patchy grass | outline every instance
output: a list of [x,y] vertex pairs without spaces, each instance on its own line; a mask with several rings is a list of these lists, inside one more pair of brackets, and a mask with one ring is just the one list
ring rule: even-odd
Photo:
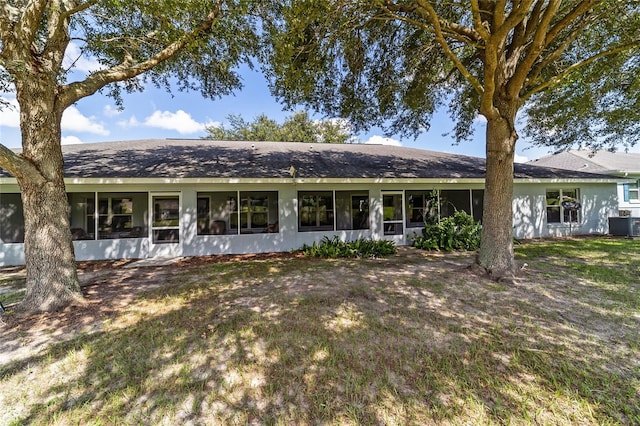
[[4,272],[0,274],[0,301],[5,306],[21,301],[25,293],[25,286],[26,276],[22,268],[5,268]]
[[[0,366],[0,424],[356,424],[640,424],[640,315],[638,304],[640,254],[637,240],[580,239],[527,243],[517,246],[517,261],[529,263],[515,284],[503,285],[479,278],[467,270],[474,254],[432,254],[405,248],[398,255],[376,260],[321,260],[304,258],[188,266],[163,276],[164,286],[138,295],[114,314],[100,320],[100,328],[48,346],[44,350]],[[119,280],[117,270],[110,279]]]

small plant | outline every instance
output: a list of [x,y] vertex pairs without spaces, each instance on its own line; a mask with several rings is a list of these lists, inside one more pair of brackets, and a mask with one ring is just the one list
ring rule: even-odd
[[462,250],[474,250],[478,249],[480,245],[481,225],[473,221],[473,217],[463,211],[457,211],[454,215],[446,218],[436,223],[426,224],[421,236],[414,237],[413,246],[417,248],[428,250],[443,250],[447,251]]
[[342,241],[337,235],[331,239],[325,236],[319,244],[315,242],[311,245],[304,245],[302,250],[305,255],[314,257],[333,258],[365,258],[380,257],[396,253],[396,247],[394,241],[380,240],[374,240],[361,238],[355,241],[349,242]]

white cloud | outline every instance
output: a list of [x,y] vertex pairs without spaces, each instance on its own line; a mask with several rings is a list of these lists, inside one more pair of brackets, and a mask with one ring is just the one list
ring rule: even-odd
[[181,134],[191,134],[205,131],[205,126],[215,126],[217,123],[200,123],[193,119],[190,114],[182,110],[175,111],[177,112],[163,111],[156,111],[150,116],[146,118],[143,124],[146,126],[176,131]]
[[373,135],[367,140],[362,143],[369,144],[391,145],[394,146],[402,146],[401,142],[398,140],[378,135]]
[[105,129],[102,123],[95,122],[95,116],[85,117],[76,107],[72,106],[66,109],[62,117],[61,127],[63,131],[82,132],[103,135],[109,135],[109,130]]
[[137,119],[135,116],[131,116],[129,119],[125,120],[121,120],[117,122],[117,125],[124,128],[141,126],[141,124]]
[[13,98],[2,97],[3,101],[8,102],[10,106],[4,106],[0,112],[0,126],[4,126],[14,128],[19,128],[20,124],[19,110],[19,106],[17,100]]
[[69,68],[74,67],[72,69],[88,73],[104,68],[95,58],[85,55],[77,44],[73,42],[70,42],[65,53],[63,64],[64,67]]
[[527,156],[523,156],[518,154],[515,154],[514,158],[514,162],[517,163],[525,163],[529,161],[529,159]]
[[61,139],[61,144],[64,145],[68,145],[81,144],[83,143],[78,137],[74,136],[63,136]]
[[108,104],[104,106],[103,110],[103,114],[107,117],[115,117],[121,114],[122,114],[123,111],[119,109]]

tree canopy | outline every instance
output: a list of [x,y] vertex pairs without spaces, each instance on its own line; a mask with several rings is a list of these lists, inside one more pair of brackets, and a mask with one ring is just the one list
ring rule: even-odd
[[[99,91],[109,93],[120,105],[122,91],[142,90],[148,82],[164,88],[176,87],[180,90],[198,90],[206,97],[215,98],[242,86],[237,71],[239,64],[250,63],[260,49],[255,8],[257,3],[250,0],[28,0],[9,0],[0,4],[0,88],[14,92],[20,108],[22,150],[19,154],[0,144],[0,166],[17,178],[21,191],[25,224],[25,260],[27,272],[27,291],[22,307],[28,310],[55,310],[80,297],[68,217],[68,206],[64,183],[60,125],[63,111],[74,103]],[[72,72],[82,59],[98,62],[99,66],[85,74]],[[71,42],[81,53],[68,63],[64,56],[72,51]]]
[[385,0],[345,2],[329,0],[285,1],[271,25],[271,41],[274,48],[269,57],[272,66],[271,79],[277,95],[289,104],[305,104],[331,115],[347,118],[359,129],[382,125],[390,134],[417,135],[428,129],[432,115],[437,109],[446,108],[450,113],[457,140],[470,139],[477,115],[493,115],[500,90],[514,101],[524,133],[536,143],[566,147],[577,143],[596,147],[635,144],[639,137],[640,62],[639,55],[640,22],[638,1],[632,0],[551,1],[541,0],[491,1],[486,0],[437,2],[424,0],[400,1]]
[[258,116],[251,122],[244,120],[241,115],[228,115],[229,126],[211,126],[206,129],[208,133],[207,139],[219,140],[242,141],[302,142],[317,143],[349,143],[353,138],[345,121],[341,120],[312,120],[307,112],[301,110],[286,118],[281,124],[263,114]]
[[513,161],[518,134],[517,119],[534,142],[564,147],[576,144],[596,147],[635,144],[640,136],[638,103],[640,66],[640,6],[637,0],[469,0],[436,1],[422,0],[379,0],[346,2],[338,0],[291,0],[280,2],[268,25],[272,51],[266,54],[274,93],[290,105],[302,104],[330,115],[346,118],[359,130],[372,126],[381,126],[391,133],[417,135],[427,129],[435,111],[446,106],[454,123],[455,137],[459,140],[470,138],[477,115],[486,117],[486,171],[482,239],[477,263],[495,278],[510,276],[517,270],[513,253],[512,230]]

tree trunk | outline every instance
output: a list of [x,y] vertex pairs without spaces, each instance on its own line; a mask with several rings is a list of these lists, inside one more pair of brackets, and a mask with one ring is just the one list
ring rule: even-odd
[[56,104],[57,86],[45,78],[37,79],[16,84],[17,96],[21,111],[20,117],[23,149],[22,156],[35,166],[42,178],[37,180],[26,177],[17,177],[22,192],[25,232],[26,296],[20,307],[22,311],[53,311],[64,307],[75,301],[81,301],[82,296],[78,280],[68,214],[69,210],[68,201],[65,189],[61,143],[61,124],[62,110]]
[[480,249],[477,262],[494,279],[512,278],[516,271],[513,248],[513,171],[515,143],[517,139],[517,134],[513,125],[513,120],[500,117],[488,120],[486,134],[486,171],[483,216],[483,223]]

